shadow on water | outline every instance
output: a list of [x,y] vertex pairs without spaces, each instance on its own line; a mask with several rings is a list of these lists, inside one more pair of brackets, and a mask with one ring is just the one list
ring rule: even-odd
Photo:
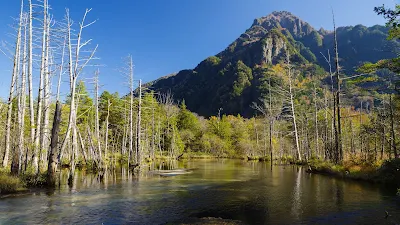
[[[69,174],[66,170],[61,174],[62,184],[59,189],[33,192],[29,195],[0,199],[0,224],[16,223],[47,224],[71,223],[100,224],[178,224],[190,218],[213,217],[241,221],[246,224],[393,224],[400,221],[400,204],[391,189],[364,183],[340,180],[324,176],[306,173],[302,167],[284,165],[272,166],[268,163],[238,161],[240,160],[197,160],[178,162],[159,162],[143,167],[141,173],[134,173],[126,168],[112,168],[105,171],[101,176],[83,171],[76,171],[72,187],[65,184]],[[161,177],[147,172],[153,169],[198,168],[193,173],[171,177]],[[385,219],[385,211],[391,215]]]

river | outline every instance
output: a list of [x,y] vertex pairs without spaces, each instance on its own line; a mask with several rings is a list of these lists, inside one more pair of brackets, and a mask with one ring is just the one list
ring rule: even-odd
[[[167,224],[176,224],[188,218],[214,217],[241,221],[246,224],[400,224],[400,201],[393,190],[362,182],[346,181],[325,176],[306,173],[305,168],[286,165],[275,165],[271,167],[268,163],[221,159],[219,160],[198,160],[179,162],[178,167],[196,168],[193,173],[170,177],[162,177],[144,172],[136,176],[121,168],[108,172],[102,182],[94,175],[79,171],[75,177],[74,187],[63,185],[57,190],[36,190],[27,194],[2,197],[0,201],[0,224]],[[67,174],[64,170],[62,180],[66,183]],[[386,219],[386,210],[390,215]]]

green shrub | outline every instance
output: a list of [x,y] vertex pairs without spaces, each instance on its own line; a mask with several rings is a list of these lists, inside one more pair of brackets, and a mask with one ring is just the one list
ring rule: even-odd
[[394,160],[389,160],[384,162],[380,168],[378,170],[378,177],[385,183],[395,183],[400,184],[400,159],[392,159]]
[[10,175],[6,173],[0,173],[0,194],[13,193],[23,189],[23,186],[19,178],[15,176]]
[[43,187],[47,185],[47,173],[41,173],[37,175],[36,173],[25,173],[20,176],[20,178],[25,186],[28,187]]

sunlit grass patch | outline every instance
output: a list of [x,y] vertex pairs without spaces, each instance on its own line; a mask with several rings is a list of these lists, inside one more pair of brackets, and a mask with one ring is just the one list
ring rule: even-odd
[[8,173],[4,172],[0,172],[0,194],[4,194],[13,193],[17,192],[21,190],[24,190],[23,184],[19,178],[15,176],[13,176]]

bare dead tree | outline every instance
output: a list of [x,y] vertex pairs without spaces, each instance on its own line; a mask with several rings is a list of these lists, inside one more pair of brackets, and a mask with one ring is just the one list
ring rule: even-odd
[[336,79],[335,78],[336,84],[336,94],[335,92],[336,98],[336,107],[335,109],[337,117],[337,132],[335,140],[335,147],[336,155],[335,160],[336,158],[336,163],[342,163],[344,156],[343,158],[342,137],[341,122],[340,101],[340,91],[341,93],[340,86],[340,75],[339,77],[340,71],[339,61],[338,48],[337,33],[336,28],[335,17],[333,11],[332,11],[334,30],[334,45],[335,53]]
[[296,118],[296,114],[294,101],[293,82],[292,71],[292,67],[290,63],[290,55],[287,51],[287,58],[286,56],[287,64],[287,70],[289,81],[289,91],[290,99],[291,111],[293,122],[293,126],[295,138],[296,147],[298,160],[300,160],[301,162],[302,159],[300,151],[299,140],[298,132]]
[[25,119],[26,97],[26,67],[27,61],[26,63],[27,55],[27,16],[25,13],[24,16],[23,21],[24,19],[23,26],[24,34],[22,65],[21,82],[21,86],[18,111],[19,136],[18,139],[19,139],[18,144],[19,151],[18,152],[18,172],[20,173],[22,170],[22,159],[24,154],[25,146],[24,144],[25,140],[24,135],[25,123]]
[[76,122],[77,117],[76,112],[76,91],[77,79],[84,69],[92,60],[96,59],[94,56],[96,52],[98,46],[96,45],[94,49],[89,51],[85,51],[87,55],[82,55],[83,51],[82,50],[85,46],[89,45],[92,41],[92,39],[83,42],[82,38],[83,30],[88,27],[95,23],[96,21],[86,23],[86,18],[91,9],[86,9],[82,20],[79,24],[79,28],[76,40],[76,44],[73,44],[72,33],[72,21],[70,18],[69,11],[67,8],[66,12],[67,30],[67,44],[69,60],[68,65],[69,65],[68,70],[70,81],[70,110],[68,124],[66,134],[61,147],[60,151],[58,155],[58,162],[60,162],[65,148],[69,139],[72,130],[72,146],[71,169],[69,181],[72,182],[74,174],[75,166],[75,158],[78,148],[78,142]]
[[136,143],[137,141],[136,148],[136,164],[140,164],[141,162],[141,156],[140,158],[141,152],[141,133],[142,131],[141,126],[141,122],[142,98],[142,86],[141,79],[139,79],[139,88],[138,105],[137,124],[137,138]]
[[100,133],[99,114],[99,74],[100,72],[98,68],[95,73],[94,84],[95,82],[95,100],[94,98],[95,106],[95,136],[97,145],[97,149],[99,154],[100,159],[99,160],[101,164],[102,160],[102,154],[100,137]]
[[38,96],[37,109],[37,116],[35,136],[34,144],[33,161],[32,165],[36,173],[39,173],[40,168],[39,167],[39,158],[41,146],[40,140],[42,133],[42,117],[43,103],[42,98],[43,100],[44,78],[47,71],[46,67],[47,65],[47,47],[48,33],[47,35],[48,30],[47,26],[48,26],[48,0],[43,0],[43,22],[42,26],[43,26],[42,40],[41,61],[40,72],[40,76]]
[[29,24],[28,31],[29,29],[28,36],[29,34],[28,55],[28,83],[29,101],[30,123],[30,131],[31,143],[33,144],[35,140],[35,118],[34,114],[33,89],[33,77],[32,79],[33,73],[33,38],[34,40],[33,33],[33,9],[32,0],[29,0],[29,15],[28,20]]
[[105,145],[105,152],[104,154],[106,158],[108,154],[108,144],[109,128],[109,120],[110,112],[110,108],[112,104],[108,98],[107,105],[107,114],[105,124],[105,141],[104,139]]
[[11,123],[12,111],[16,80],[19,73],[18,68],[19,68],[20,60],[21,37],[23,35],[21,34],[23,19],[23,13],[24,1],[22,0],[21,3],[20,13],[19,20],[19,24],[17,30],[17,36],[15,48],[14,59],[14,63],[13,68],[10,88],[8,100],[8,104],[7,117],[6,125],[5,144],[5,151],[3,159],[3,165],[2,163],[3,168],[7,167],[8,163],[9,155],[10,151]]

